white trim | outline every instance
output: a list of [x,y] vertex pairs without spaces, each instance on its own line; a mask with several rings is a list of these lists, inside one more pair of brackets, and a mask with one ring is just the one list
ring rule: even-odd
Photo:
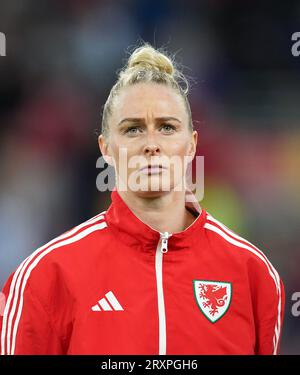
[[[6,348],[7,354],[10,354],[10,338],[11,334],[12,322],[16,308],[21,281],[25,270],[28,265],[34,257],[50,246],[55,243],[71,236],[79,230],[84,227],[99,221],[105,217],[100,214],[95,217],[90,219],[86,222],[82,223],[71,230],[60,235],[36,250],[22,262],[14,274],[10,287],[10,289],[7,301],[4,312],[2,329],[1,336],[1,355],[5,355],[5,339],[7,336],[7,343]],[[11,302],[13,298],[13,306],[10,312]]]
[[163,253],[161,250],[161,240],[160,240],[156,250],[155,261],[156,279],[157,289],[158,307],[159,329],[159,355],[166,355],[166,325],[165,308],[163,290],[162,267],[163,257]]
[[[278,308],[277,323],[277,327],[275,327],[275,331],[278,330],[278,335],[280,338],[281,322],[281,294],[282,294],[280,282],[280,278],[278,273],[264,253],[250,242],[243,238],[239,236],[217,220],[210,215],[208,214],[207,216],[208,220],[209,220],[215,223],[220,226],[223,230],[232,236],[242,241],[247,243],[252,247],[258,251],[265,259],[270,267],[274,275],[277,282],[276,287],[277,285],[278,297]],[[278,339],[274,347],[274,353],[272,354],[277,354],[278,349],[279,339]]]
[[15,346],[18,326],[22,311],[23,303],[24,290],[26,286],[29,277],[32,271],[43,257],[55,249],[75,242],[98,230],[101,230],[107,226],[106,222],[102,222],[102,223],[94,225],[88,228],[76,235],[71,238],[61,242],[52,246],[47,250],[39,255],[33,262],[29,267],[25,274],[22,286],[18,311],[15,322],[13,331],[12,340],[11,354],[13,355],[15,350]]
[[[87,223],[88,223],[96,221],[97,218],[101,219],[100,218],[101,215],[101,218],[104,218],[104,213],[105,215],[106,211],[104,211],[87,220],[82,224]],[[81,223],[79,226],[82,225]]]
[[254,245],[245,239],[235,233],[228,228],[223,224],[208,214],[207,217],[207,219],[220,226],[223,230],[225,232],[234,237],[238,240],[245,242],[255,249],[261,254],[262,254],[268,263],[271,269],[272,270],[277,282],[277,288],[279,291],[280,287],[280,278],[277,271],[275,269],[271,263],[267,258],[263,252]]
[[[269,273],[275,284],[278,295],[278,313],[276,325],[275,324],[273,343],[275,339],[274,351],[273,349],[273,354],[277,354],[278,345],[280,336],[281,322],[281,292],[280,283],[278,280],[279,276],[277,272],[262,252],[253,245],[231,231],[222,224],[217,221],[208,214],[208,220],[215,221],[218,225],[222,226],[223,230],[217,227],[213,224],[205,223],[204,227],[209,230],[213,231],[221,236],[226,240],[232,244],[239,247],[247,250],[254,254],[264,262],[268,269]],[[249,246],[239,241],[240,240],[249,243]],[[232,237],[228,236],[229,233]],[[237,238],[235,239],[231,237]]]
[[[245,239],[239,236],[228,228],[223,224],[214,218],[209,214],[208,213],[207,218],[207,219],[215,223],[221,227],[226,232],[233,237],[237,239],[247,243],[252,247],[258,251],[265,259],[270,267],[276,279],[277,285],[276,283],[277,288],[279,301],[278,306],[277,326],[275,328],[275,333],[277,329],[278,331],[278,335],[280,338],[281,322],[281,294],[282,294],[280,282],[280,278],[278,273],[266,256],[263,252],[254,245]],[[279,341],[279,337],[274,347],[274,353],[272,354],[277,354]]]

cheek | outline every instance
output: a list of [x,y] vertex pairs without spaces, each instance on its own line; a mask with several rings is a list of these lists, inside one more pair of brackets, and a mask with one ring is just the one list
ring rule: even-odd
[[166,146],[165,151],[166,151],[168,155],[174,155],[183,156],[187,155],[187,154],[189,150],[189,144],[187,141],[183,141],[179,140],[177,141],[173,141],[166,144]]
[[126,165],[128,169],[128,164],[131,157],[138,155],[138,152],[136,152],[137,144],[137,142],[130,142],[133,144],[128,144],[128,143],[118,139],[116,136],[111,144],[111,151],[113,158],[114,158],[117,169],[119,170],[119,166],[123,169]]
[[129,150],[128,144],[125,141],[124,143],[124,139],[117,134],[113,134],[110,146],[111,146],[111,152],[112,152],[114,156],[119,157],[120,151],[120,150],[125,148],[125,149]]
[[[189,148],[190,144],[186,139],[183,143],[182,139],[177,141],[174,141],[168,145],[166,152],[169,157],[171,157],[171,177],[175,179],[176,180],[181,179],[181,178],[186,172],[187,165],[189,161],[188,157],[187,156],[189,152]],[[175,155],[176,159],[174,157]]]

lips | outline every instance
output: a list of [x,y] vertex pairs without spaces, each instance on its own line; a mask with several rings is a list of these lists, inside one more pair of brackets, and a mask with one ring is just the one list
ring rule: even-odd
[[163,172],[161,171],[167,168],[165,167],[157,164],[153,165],[149,164],[144,167],[140,168],[140,170],[139,171],[146,174],[153,174]]
[[145,166],[140,169],[141,172],[142,170],[147,169],[158,168],[163,169],[164,167],[164,169],[166,168],[161,165],[157,164],[150,165],[152,164],[149,164]]

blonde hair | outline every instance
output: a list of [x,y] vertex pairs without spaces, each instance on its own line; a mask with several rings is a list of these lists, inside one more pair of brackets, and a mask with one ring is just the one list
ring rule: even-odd
[[102,118],[102,133],[107,141],[109,136],[109,118],[112,114],[114,98],[118,95],[121,89],[128,86],[143,82],[152,82],[166,85],[175,89],[183,99],[188,114],[189,122],[188,126],[191,131],[193,130],[193,126],[190,105],[188,100],[189,84],[187,79],[177,67],[174,59],[161,50],[153,48],[149,43],[145,43],[144,45],[135,49],[129,58],[126,65],[119,71],[118,80],[112,88],[103,109]]

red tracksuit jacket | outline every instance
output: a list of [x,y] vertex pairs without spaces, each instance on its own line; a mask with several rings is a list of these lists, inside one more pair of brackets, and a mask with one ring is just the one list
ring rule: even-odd
[[9,278],[3,290],[6,300],[4,315],[0,319],[2,354],[225,354],[278,354],[284,307],[284,288],[277,272],[263,253],[253,245],[230,230],[207,213],[203,208],[199,215],[199,206],[189,203],[185,206],[198,218],[185,230],[175,234],[160,233],[142,222],[129,208],[122,199],[116,189],[111,192],[112,203],[107,210],[56,238],[31,254]]

